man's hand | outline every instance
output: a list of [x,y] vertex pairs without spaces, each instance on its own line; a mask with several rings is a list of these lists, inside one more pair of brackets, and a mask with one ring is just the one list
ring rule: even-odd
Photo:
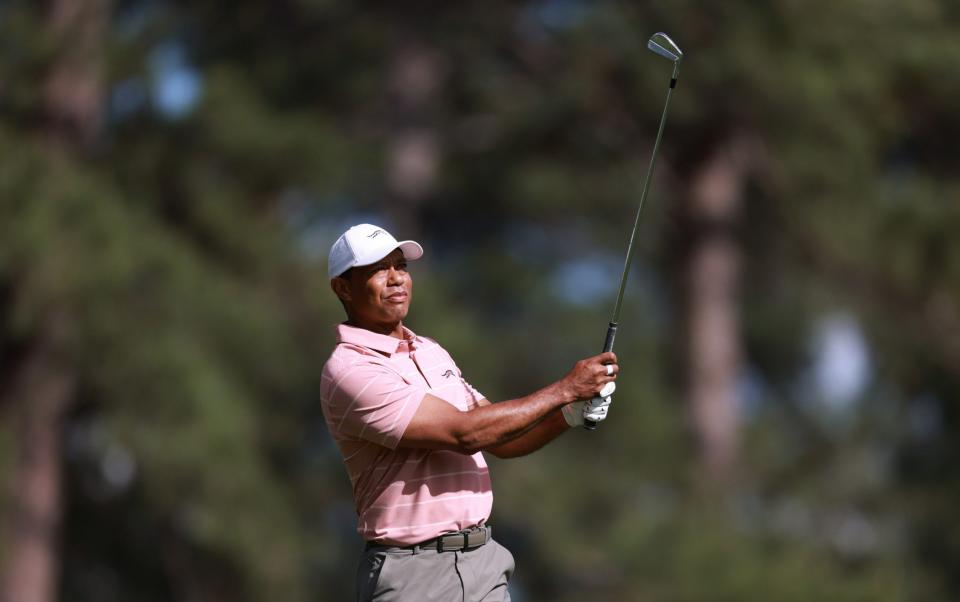
[[598,423],[606,419],[609,407],[612,402],[612,394],[615,390],[616,384],[610,381],[601,391],[601,394],[587,401],[580,401],[569,404],[563,407],[562,411],[564,418],[569,426],[574,428],[583,426],[586,420]]
[[566,391],[571,401],[585,401],[597,397],[609,396],[611,392],[605,395],[601,393],[604,387],[615,380],[619,369],[617,363],[616,355],[612,352],[606,352],[577,362],[571,370],[559,383]]
[[563,406],[562,412],[567,424],[573,427],[583,426],[585,419],[600,423],[606,417],[615,387],[614,381],[619,370],[616,360],[616,355],[612,352],[606,352],[599,355],[579,361],[562,381],[569,389],[571,396],[579,401]]

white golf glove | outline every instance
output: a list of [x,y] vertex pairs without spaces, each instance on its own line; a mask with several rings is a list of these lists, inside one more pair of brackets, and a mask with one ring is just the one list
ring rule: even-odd
[[597,396],[588,401],[581,401],[568,404],[562,407],[562,411],[564,418],[570,427],[583,427],[585,420],[590,420],[596,423],[603,421],[607,415],[609,406],[612,402],[612,395],[616,387],[614,382],[608,382],[601,390]]

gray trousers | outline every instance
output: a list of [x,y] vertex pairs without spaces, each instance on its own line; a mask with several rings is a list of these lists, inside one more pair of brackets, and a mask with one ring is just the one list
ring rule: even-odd
[[487,543],[471,550],[440,552],[433,550],[419,550],[415,553],[408,549],[373,546],[366,549],[361,556],[357,574],[358,602],[510,602],[507,583],[514,570],[514,558],[508,550],[492,539]]

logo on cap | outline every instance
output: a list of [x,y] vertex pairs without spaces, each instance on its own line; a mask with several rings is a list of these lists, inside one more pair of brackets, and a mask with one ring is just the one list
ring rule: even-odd
[[367,237],[372,239],[377,237],[377,236],[381,234],[385,234],[386,233],[382,230],[378,229],[371,233],[372,234],[367,235]]
[[453,371],[449,369],[441,375],[444,376],[442,377],[448,378],[454,375]]

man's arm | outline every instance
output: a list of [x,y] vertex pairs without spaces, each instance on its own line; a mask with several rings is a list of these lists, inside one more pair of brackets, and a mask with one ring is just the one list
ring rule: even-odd
[[[483,450],[489,450],[496,455],[504,454],[508,457],[532,452],[553,439],[567,428],[560,410],[566,404],[595,397],[607,382],[612,382],[616,377],[616,356],[610,351],[578,362],[564,378],[528,396],[494,404],[486,404],[466,412],[462,412],[443,400],[429,394],[425,395],[399,442],[401,446],[452,450],[468,454]],[[613,364],[613,375],[608,375],[607,364]]]
[[[561,410],[557,409],[551,412],[540,422],[523,434],[512,440],[499,446],[488,448],[487,451],[500,458],[513,458],[523,456],[536,451],[553,440],[561,434],[571,428],[564,417]],[[485,398],[482,402],[491,403]]]

